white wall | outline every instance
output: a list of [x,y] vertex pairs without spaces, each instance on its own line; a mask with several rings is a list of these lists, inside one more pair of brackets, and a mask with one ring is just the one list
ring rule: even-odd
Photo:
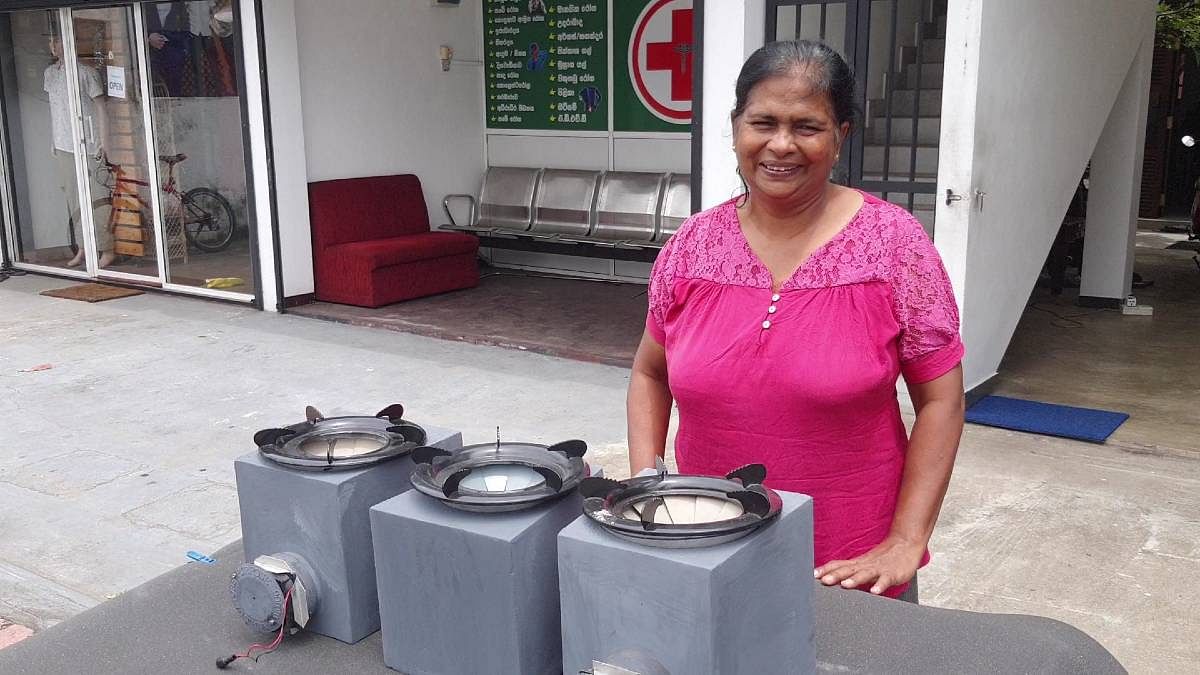
[[[279,245],[284,298],[306,295],[314,291],[310,224],[307,191],[306,141],[300,92],[301,81],[295,0],[262,0],[268,81],[276,198],[276,212],[279,228]],[[269,230],[268,212],[259,209],[259,231]],[[260,258],[265,269],[272,256]],[[264,236],[261,241],[270,242],[270,236]],[[247,69],[252,65],[248,58]],[[244,8],[252,3],[243,3]]]
[[938,194],[949,188],[960,194],[987,193],[982,202],[973,199],[948,206],[937,202],[937,242],[963,302],[963,334],[967,345],[966,386],[978,385],[996,372],[1072,196],[1153,15],[1154,0],[950,0]]
[[487,166],[542,167],[576,169],[691,173],[691,135],[677,134],[652,134],[640,135],[629,133],[617,134],[611,139],[606,135],[585,136],[556,134],[550,135],[532,131],[517,133],[490,132],[487,137]]
[[[309,181],[413,172],[421,179],[433,228],[444,222],[440,200],[449,193],[477,193],[483,172],[483,76],[482,59],[482,0],[465,0],[459,7],[435,7],[426,0],[356,0],[349,4],[322,0],[295,0],[308,176]],[[448,72],[442,72],[437,47],[446,43],[455,49],[455,61]]]
[[246,89],[243,93],[246,99],[248,137],[250,152],[256,221],[253,225],[256,229],[259,266],[257,271],[262,280],[260,300],[265,311],[277,311],[280,302],[276,274],[275,238],[271,226],[272,219],[266,130],[260,73],[263,69],[259,56],[258,26],[254,2],[240,2],[244,67],[246,75]]
[[684,139],[618,137],[613,140],[613,166],[614,170],[686,173],[691,173],[691,140],[690,134]]
[[[609,168],[609,140],[607,136],[582,137],[578,136],[493,133],[487,135],[487,166],[525,167],[535,168],[542,167],[588,170],[604,170]],[[462,191],[469,194],[478,193],[478,184],[473,189]]]
[[742,2],[706,2],[704,11],[703,98],[701,208],[708,208],[727,200],[741,191],[741,185],[736,175],[736,158],[732,150],[732,129],[729,115],[734,106],[736,80],[742,64],[749,55],[764,43],[765,2],[761,0],[746,0]]

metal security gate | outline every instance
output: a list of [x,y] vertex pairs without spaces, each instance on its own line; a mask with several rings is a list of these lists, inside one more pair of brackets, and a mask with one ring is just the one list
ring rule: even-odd
[[835,173],[834,180],[875,194],[912,211],[932,236],[937,173],[947,0],[767,0],[766,40],[813,39],[823,41],[841,54],[856,72],[861,120]]

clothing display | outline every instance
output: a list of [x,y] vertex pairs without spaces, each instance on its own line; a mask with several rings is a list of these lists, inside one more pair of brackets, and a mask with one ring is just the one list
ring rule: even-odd
[[[65,71],[60,61],[46,67],[44,74],[44,91],[48,94],[51,119],[53,146],[55,150],[71,153],[75,151],[71,132],[70,105]],[[83,63],[77,63],[78,79],[80,86],[80,96],[83,108],[83,119],[89,119],[95,116],[96,99],[105,94],[105,88],[97,70]],[[98,136],[94,135],[87,144],[88,154],[95,154],[98,148]]]
[[[718,475],[752,462],[767,466],[768,487],[810,495],[814,501],[815,565],[861,556],[887,537],[895,511],[908,440],[895,392],[900,374],[910,383],[928,382],[952,370],[963,358],[956,299],[940,258],[918,221],[905,210],[864,193],[862,206],[842,231],[818,249],[775,291],[770,270],[756,257],[742,231],[734,199],[690,217],[664,248],[650,276],[647,330],[666,350],[669,386],[680,415],[674,451],[680,473]],[[907,585],[890,588],[885,595],[899,597]]]

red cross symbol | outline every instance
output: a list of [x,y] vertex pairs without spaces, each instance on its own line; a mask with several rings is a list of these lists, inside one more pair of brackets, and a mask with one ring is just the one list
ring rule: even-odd
[[672,11],[671,15],[672,30],[670,42],[647,43],[646,62],[646,70],[671,70],[671,86],[670,97],[672,101],[690,101],[692,97],[692,84],[691,69],[693,57],[693,30],[692,9],[681,9]]

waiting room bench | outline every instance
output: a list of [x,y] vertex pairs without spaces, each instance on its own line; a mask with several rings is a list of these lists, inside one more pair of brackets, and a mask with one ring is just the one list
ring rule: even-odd
[[[471,232],[480,238],[482,246],[602,257],[626,260],[653,261],[664,243],[690,214],[690,174],[507,167],[488,167],[478,199],[474,195],[452,194],[443,199],[443,208],[450,222],[441,229]],[[450,207],[458,199],[469,203],[469,224],[456,223]]]

